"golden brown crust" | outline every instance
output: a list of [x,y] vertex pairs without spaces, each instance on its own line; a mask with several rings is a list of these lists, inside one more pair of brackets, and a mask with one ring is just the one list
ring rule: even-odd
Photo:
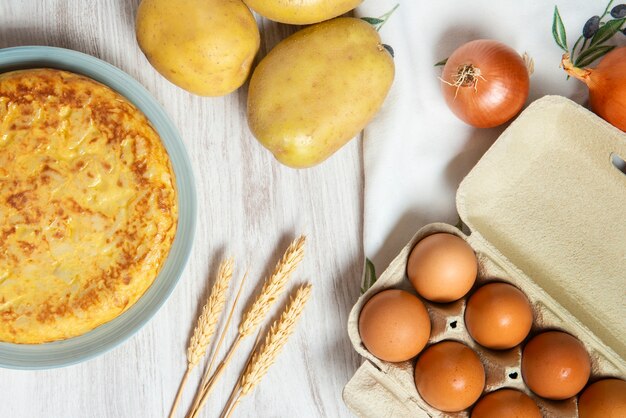
[[174,176],[167,153],[158,135],[144,115],[124,98],[107,87],[83,76],[53,69],[33,69],[0,74],[0,341],[19,343],[41,343],[80,335],[116,317],[137,301],[154,280],[168,253],[175,234],[178,214]]

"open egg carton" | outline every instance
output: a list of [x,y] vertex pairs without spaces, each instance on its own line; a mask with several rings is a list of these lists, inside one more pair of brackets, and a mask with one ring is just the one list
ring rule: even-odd
[[[559,402],[535,396],[524,383],[521,372],[521,355],[524,344],[536,334],[549,330],[562,330],[576,337],[584,344],[592,363],[590,383],[605,377],[626,378],[626,252],[626,175],[618,168],[626,154],[626,135],[585,109],[562,97],[548,96],[530,105],[501,136],[461,184],[457,193],[457,208],[469,235],[449,225],[438,223],[427,225],[418,232],[383,273],[378,280],[358,301],[350,314],[348,329],[353,346],[366,360],[344,390],[344,401],[355,414],[364,417],[469,417],[471,409],[455,413],[445,413],[431,407],[419,396],[414,381],[415,360],[399,363],[381,361],[366,350],[359,337],[358,320],[362,307],[374,294],[389,288],[403,289],[416,294],[406,274],[408,257],[415,244],[427,236],[439,232],[454,234],[466,240],[476,253],[479,261],[478,278],[472,290],[461,300],[446,304],[433,303],[422,299],[427,307],[432,325],[428,346],[444,340],[460,341],[472,348],[480,357],[486,372],[485,394],[501,388],[515,388],[531,396],[537,403],[545,417],[577,417],[576,396]],[[534,320],[530,334],[522,344],[510,350],[489,350],[476,343],[465,329],[464,312],[467,299],[479,287],[491,281],[507,282],[522,290],[531,302]]]

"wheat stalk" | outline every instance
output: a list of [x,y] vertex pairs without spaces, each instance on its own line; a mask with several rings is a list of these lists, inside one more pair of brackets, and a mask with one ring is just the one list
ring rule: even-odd
[[243,315],[243,319],[239,326],[239,334],[243,337],[247,336],[253,333],[265,317],[275,301],[280,295],[294,270],[295,270],[304,257],[304,245],[306,240],[306,236],[301,236],[292,243],[276,266],[271,276],[266,280],[259,296]]
[[285,309],[278,320],[273,323],[265,338],[263,345],[255,352],[240,379],[240,391],[233,400],[232,395],[221,416],[223,418],[231,417],[230,416],[243,397],[247,395],[258,385],[278,356],[294,330],[297,323],[310,296],[311,290],[311,285],[304,285],[299,288],[287,307]]
[[226,296],[233,273],[234,260],[230,258],[223,261],[220,265],[217,278],[213,286],[210,294],[204,306],[198,319],[188,346],[187,353],[187,369],[182,379],[170,412],[169,417],[173,417],[181,398],[184,387],[191,372],[198,364],[206,352],[207,348],[214,333],[221,313],[225,305],[226,300]]
[[[247,369],[252,360],[255,353],[261,341],[261,333],[257,333],[256,339],[254,344],[249,354],[245,364],[243,370]],[[238,394],[241,388],[243,372],[239,377],[235,385],[232,390],[230,395],[227,401],[227,405],[234,401],[234,399]],[[225,409],[222,414],[222,417],[226,411]]]
[[267,315],[275,301],[280,296],[290,277],[304,257],[304,249],[306,238],[304,235],[293,241],[275,267],[272,273],[265,282],[258,297],[245,311],[238,329],[238,334],[224,358],[210,378],[208,376],[210,371],[206,370],[199,389],[200,401],[194,403],[188,416],[192,418],[196,416],[205,404],[212,389],[221,376],[225,368],[243,339],[252,334]]
[[199,411],[198,406],[203,398],[204,394],[204,388],[208,381],[209,384],[211,378],[212,380],[214,376],[209,375],[220,348],[223,342],[237,305],[245,282],[249,274],[246,272],[241,281],[235,298],[229,312],[225,323],[219,337],[218,342],[215,348],[203,375],[202,379],[194,397],[190,410],[187,416],[191,418],[195,416]]

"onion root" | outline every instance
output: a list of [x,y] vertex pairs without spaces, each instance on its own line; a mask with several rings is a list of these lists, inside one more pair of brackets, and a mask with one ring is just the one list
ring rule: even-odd
[[458,67],[457,71],[452,77],[452,82],[447,81],[440,77],[439,78],[441,81],[453,87],[456,87],[455,96],[456,97],[460,88],[463,87],[473,87],[476,92],[479,79],[486,81],[482,75],[480,69],[471,64],[466,64]]

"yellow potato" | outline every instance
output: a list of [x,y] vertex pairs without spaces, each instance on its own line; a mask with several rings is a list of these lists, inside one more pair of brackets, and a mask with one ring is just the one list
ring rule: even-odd
[[382,44],[379,35],[370,24],[355,18],[337,18],[304,29],[283,40],[259,63],[251,78],[248,96],[247,113],[249,127],[254,135],[281,163],[294,168],[310,167],[325,160],[363,129],[379,110],[391,86],[394,76],[394,65],[392,57]]
[[203,96],[222,96],[234,91],[244,83],[248,76],[252,62],[259,48],[260,36],[256,21],[247,6],[240,0],[143,0],[138,9],[136,23],[136,35],[140,47],[150,62],[158,72],[171,82],[192,93]]
[[244,0],[248,6],[263,16],[271,20],[284,23],[302,25],[315,23],[330,19],[352,10],[362,2],[362,0],[259,0]]

